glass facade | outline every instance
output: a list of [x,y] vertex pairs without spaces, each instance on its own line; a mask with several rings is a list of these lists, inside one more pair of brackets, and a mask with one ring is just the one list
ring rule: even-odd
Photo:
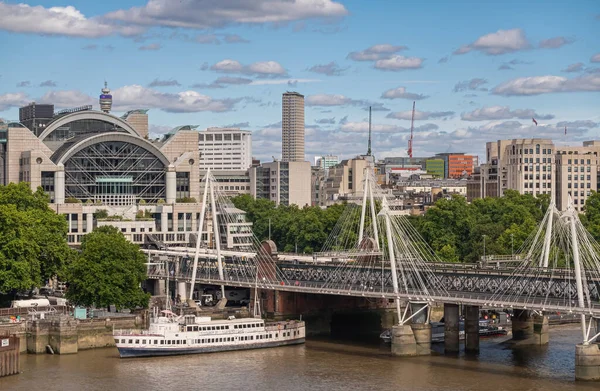
[[99,201],[117,205],[127,205],[137,201],[143,200],[149,203],[155,203],[166,196],[166,187],[165,166],[152,152],[134,144],[121,141],[111,141],[95,144],[87,147],[78,152],[65,162],[65,197],[75,197],[83,202],[90,201],[94,202]]
[[44,141],[65,141],[78,136],[108,132],[125,132],[125,130],[118,125],[105,121],[93,119],[80,119],[68,123],[56,129],[45,138]]

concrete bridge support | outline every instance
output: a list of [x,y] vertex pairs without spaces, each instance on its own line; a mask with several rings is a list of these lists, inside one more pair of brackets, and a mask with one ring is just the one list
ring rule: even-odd
[[[576,380],[593,381],[600,381],[600,337],[598,337],[596,343],[582,344],[576,345],[575,364],[575,374]],[[600,334],[600,318],[595,318],[595,332]],[[590,323],[594,320],[590,319]]]
[[183,302],[187,297],[186,293],[186,282],[182,281],[179,281],[177,284],[177,296],[178,294]]
[[164,296],[166,293],[165,287],[166,285],[164,280],[154,280],[153,285],[153,293],[152,291],[153,296]]
[[445,340],[444,339],[445,349],[445,353],[458,353],[460,348],[459,341],[459,331],[460,333],[459,325],[460,321],[459,310],[459,305],[455,304],[444,304]]
[[576,380],[593,381],[600,381],[600,345],[591,343],[587,345],[581,344],[576,345],[575,361],[575,374]]
[[544,345],[548,343],[549,339],[548,330],[549,332],[548,318],[545,316],[533,315],[531,311],[525,310],[515,310],[512,322],[512,343],[515,345]]
[[471,353],[479,353],[479,306],[465,306],[465,347],[465,351]]
[[412,324],[396,325],[392,327],[392,355],[399,356],[418,356],[431,354],[431,324],[429,323],[428,308],[422,309],[427,303],[409,303],[412,314],[416,314],[412,319]]

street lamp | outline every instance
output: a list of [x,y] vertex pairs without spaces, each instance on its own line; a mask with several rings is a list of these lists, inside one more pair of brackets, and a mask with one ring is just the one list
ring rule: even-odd
[[485,263],[486,260],[486,239],[487,235],[483,235],[483,259]]
[[514,258],[514,236],[511,232],[510,236],[511,238],[511,253],[513,260]]

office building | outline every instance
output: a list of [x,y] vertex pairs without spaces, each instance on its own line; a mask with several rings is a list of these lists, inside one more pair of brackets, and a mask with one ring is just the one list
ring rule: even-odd
[[370,161],[360,157],[343,160],[337,165],[330,168],[328,177],[325,181],[325,192],[326,202],[328,205],[334,203],[339,199],[357,197],[361,197],[363,193],[364,181],[367,168],[371,166]]
[[47,125],[54,117],[54,104],[37,104],[34,101],[26,106],[19,108],[19,122],[29,129],[38,137]]
[[444,161],[444,178],[448,178],[455,179],[463,177],[467,177],[471,175],[473,171],[474,156],[470,155],[466,155],[463,153],[440,153],[435,155],[435,159],[440,159]]
[[263,163],[259,166],[250,168],[250,173],[251,193],[254,198],[263,198],[271,200],[277,205],[297,205],[302,208],[307,205],[311,205],[311,167],[310,162],[293,162],[273,161],[275,162]]
[[282,162],[303,162],[305,159],[305,130],[304,107],[304,96],[296,92],[285,92],[282,97]]
[[339,160],[338,156],[330,155],[326,155],[324,156],[319,156],[315,157],[315,165],[321,168],[326,171],[330,168],[338,164]]
[[427,159],[426,162],[426,172],[427,174],[432,175],[437,178],[444,178],[445,174],[445,164],[443,159]]
[[598,183],[598,157],[600,153],[600,141],[585,141],[582,146],[557,146],[555,159],[556,165],[556,184],[555,201],[556,205],[559,210],[565,210],[568,205],[570,197],[576,210],[583,213],[586,200],[591,195],[591,191],[597,191]]
[[200,131],[198,137],[198,147],[201,155],[200,170],[205,171],[210,167],[213,170],[248,170],[252,165],[252,137],[251,132],[241,130],[238,128],[226,128],[210,127],[203,131]]

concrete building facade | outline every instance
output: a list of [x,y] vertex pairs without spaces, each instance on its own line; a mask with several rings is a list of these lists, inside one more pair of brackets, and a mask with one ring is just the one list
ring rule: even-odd
[[426,162],[426,173],[434,176],[438,178],[444,178],[445,172],[445,164],[443,159],[427,159]]
[[296,92],[285,92],[282,97],[282,162],[303,162],[305,159],[305,127],[304,104],[304,96]]
[[311,205],[311,167],[310,162],[301,161],[299,162],[293,162],[273,161],[275,162],[263,163],[259,166],[252,167],[250,170],[251,195],[255,198],[266,198],[276,203],[276,205],[297,205],[302,208],[307,205]]
[[[151,143],[142,136],[147,128],[143,124],[140,131],[125,119],[107,113],[85,109],[79,111],[71,110],[55,116],[38,136],[21,123],[5,124],[6,146],[3,161],[5,176],[3,183],[28,182],[34,191],[40,185],[51,199],[50,207],[58,213],[64,215],[69,225],[68,240],[70,244],[79,244],[82,236],[110,220],[110,224],[119,227],[132,242],[143,244],[152,239],[165,243],[189,243],[191,234],[195,232],[199,203],[178,202],[179,199],[198,199],[200,189],[198,140],[196,131],[182,131],[158,143]],[[136,113],[139,123],[147,123],[142,117],[146,113]],[[101,210],[113,219],[96,217]]]
[[569,198],[572,200],[574,208],[580,212],[584,211],[585,202],[591,194],[591,191],[597,191],[598,185],[598,157],[600,153],[600,141],[588,141],[583,143],[583,146],[564,146],[557,147],[556,156],[556,185],[555,200],[557,208],[564,211],[568,206]]
[[329,169],[329,174],[325,182],[325,187],[326,203],[329,204],[335,203],[339,198],[356,197],[363,195],[363,186],[366,170],[370,165],[370,160],[358,157],[357,158],[344,160],[337,165]]
[[330,168],[338,164],[339,160],[338,156],[332,155],[323,155],[325,156],[320,156],[315,158],[315,165],[327,171]]
[[33,102],[19,109],[19,122],[31,130],[34,134],[39,136],[54,116],[54,105],[50,104],[37,104],[34,102]]
[[222,128],[212,127],[198,133],[198,147],[201,155],[200,170],[207,170],[209,167],[213,170],[248,170],[252,165],[252,137],[251,132],[241,130],[238,128]]

